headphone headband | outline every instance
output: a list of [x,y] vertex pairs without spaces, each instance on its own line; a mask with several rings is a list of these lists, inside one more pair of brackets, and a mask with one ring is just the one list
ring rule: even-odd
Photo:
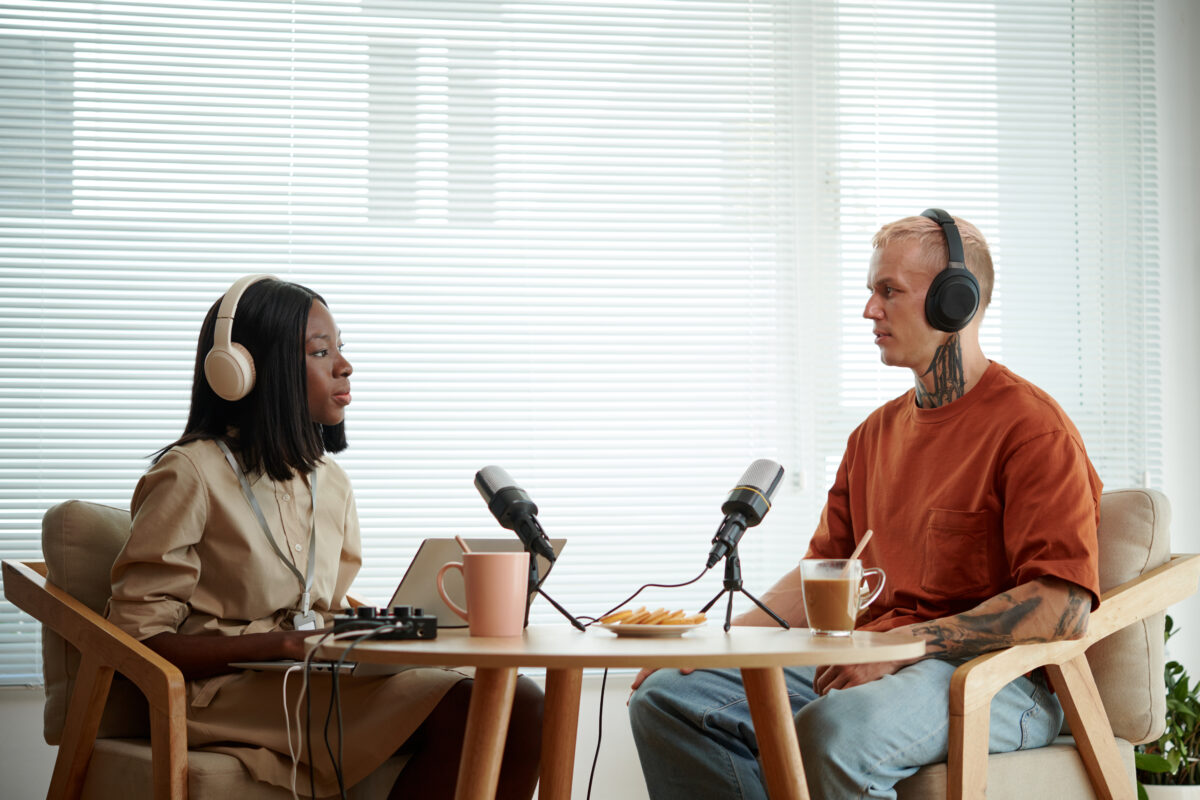
[[921,216],[932,219],[942,227],[947,243],[949,254],[949,267],[960,267],[965,269],[965,262],[963,246],[960,234],[951,215],[939,208],[930,208],[922,212]]

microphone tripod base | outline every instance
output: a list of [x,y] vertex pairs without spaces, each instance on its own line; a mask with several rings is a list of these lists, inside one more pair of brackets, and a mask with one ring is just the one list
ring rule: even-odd
[[785,630],[790,629],[790,625],[753,595],[744,589],[740,569],[740,559],[735,548],[726,555],[726,564],[722,590],[702,608],[700,613],[706,613],[723,595],[729,594],[725,617],[724,631],[728,632],[731,627],[733,601],[735,592],[745,595]]
[[541,595],[575,627],[581,631],[586,631],[586,627],[562,606],[545,592],[541,588],[537,563],[537,555],[529,551],[530,568],[527,589],[527,598],[524,623],[524,627],[528,627],[530,610],[534,595]]
[[576,618],[572,615],[561,605],[541,589],[537,589],[537,593],[543,597],[571,623],[576,628],[582,632],[586,632],[586,627]]

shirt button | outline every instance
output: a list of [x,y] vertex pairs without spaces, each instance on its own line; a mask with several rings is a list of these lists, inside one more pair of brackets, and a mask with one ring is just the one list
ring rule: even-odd
[[298,552],[302,550],[302,545],[298,543],[294,545],[295,550]]
[[282,497],[283,501],[288,502],[290,502],[291,498],[290,494],[285,493]]

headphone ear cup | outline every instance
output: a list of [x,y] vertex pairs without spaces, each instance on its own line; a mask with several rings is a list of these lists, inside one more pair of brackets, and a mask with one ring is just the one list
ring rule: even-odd
[[206,380],[217,395],[228,401],[236,401],[245,397],[254,387],[256,375],[253,359],[246,348],[236,341],[227,346],[217,346],[212,348],[205,358],[204,367]]
[[933,328],[946,332],[957,332],[966,326],[976,313],[979,303],[979,289],[977,279],[968,269],[957,267],[944,269],[934,277],[926,294],[925,303],[926,319]]

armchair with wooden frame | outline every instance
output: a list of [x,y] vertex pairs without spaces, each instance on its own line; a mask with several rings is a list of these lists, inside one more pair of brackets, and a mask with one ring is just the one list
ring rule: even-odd
[[[897,786],[899,800],[1017,798],[1024,800],[1080,800],[1136,797],[1132,746],[1158,738],[1164,728],[1165,702],[1163,630],[1165,609],[1195,593],[1200,576],[1200,556],[1170,554],[1170,506],[1164,494],[1144,488],[1105,492],[1102,497],[1099,536],[1102,603],[1090,616],[1087,634],[1080,640],[1015,646],[978,657],[958,667],[951,682],[949,755],[946,763],[927,766]],[[988,753],[989,709],[993,695],[1008,682],[1037,669],[1044,669],[1065,710],[1068,730],[1050,747],[992,755]]]
[[[192,800],[237,798],[241,800],[288,800],[291,791],[254,780],[239,759],[222,752],[187,748],[185,680],[178,668],[107,621],[102,614],[110,594],[110,568],[129,534],[130,512],[86,502],[68,501],[49,509],[42,520],[43,562],[3,561],[3,580],[6,599],[43,624],[43,670],[45,682],[44,739],[59,748],[47,798]],[[407,758],[398,754],[350,790],[350,798],[384,798]]]

